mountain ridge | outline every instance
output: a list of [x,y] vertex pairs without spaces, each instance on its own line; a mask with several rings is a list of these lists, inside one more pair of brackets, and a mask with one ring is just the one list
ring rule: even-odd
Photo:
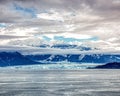
[[38,64],[39,62],[34,61],[24,56],[18,52],[0,52],[0,65],[1,67],[10,66],[24,65],[34,64]]
[[58,62],[65,61],[69,62],[82,63],[103,63],[116,62],[120,62],[120,55],[113,55],[99,54],[86,54],[88,55],[84,54],[67,54],[61,55],[57,54],[59,55],[49,54],[42,54],[40,55],[27,55],[25,56],[31,59],[31,60],[38,61],[54,62]]

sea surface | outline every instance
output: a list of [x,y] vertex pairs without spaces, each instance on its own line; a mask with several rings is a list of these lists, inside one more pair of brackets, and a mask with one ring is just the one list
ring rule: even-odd
[[8,69],[1,68],[0,71],[0,96],[120,96],[120,70],[115,70],[107,69],[109,70],[103,69],[105,70],[90,69],[72,70],[42,70],[36,69],[38,70],[29,69],[25,70],[25,69],[22,70],[18,69]]

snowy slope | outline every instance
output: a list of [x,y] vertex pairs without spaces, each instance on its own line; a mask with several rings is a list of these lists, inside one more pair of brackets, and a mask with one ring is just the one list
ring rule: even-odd
[[39,55],[28,55],[25,57],[32,59],[30,60],[45,62],[50,62],[48,63],[55,62],[60,62],[65,61],[69,62],[82,63],[101,63],[116,62],[120,62],[120,55],[110,54],[111,55],[107,54],[67,54],[65,55],[66,54],[62,55],[57,54],[59,55],[51,54],[43,54]]

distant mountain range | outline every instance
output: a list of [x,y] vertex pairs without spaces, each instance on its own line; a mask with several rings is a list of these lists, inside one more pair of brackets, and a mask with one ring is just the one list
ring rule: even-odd
[[[87,51],[92,50],[92,48],[84,46],[77,45],[73,44],[55,44],[53,45],[43,44],[38,47],[45,48],[52,48],[65,49],[79,49],[81,51]],[[95,48],[93,49],[97,50],[99,49]]]
[[31,55],[23,55],[18,52],[0,52],[0,65],[1,67],[8,66],[24,65],[28,65],[41,64],[51,64],[55,63],[53,64],[58,63],[80,63],[78,64],[83,63],[101,63],[103,64],[111,62],[120,62],[120,55],[116,55],[112,54],[109,55],[105,54],[71,54],[61,55],[57,54],[59,55],[53,54],[47,54]]
[[62,55],[48,54],[43,54],[39,55],[27,55],[26,57],[32,60],[36,61],[45,62],[50,62],[48,63],[55,62],[60,62],[64,61],[68,62],[81,63],[103,63],[116,62],[120,62],[120,55],[116,55],[112,54],[109,55],[105,54],[70,54]]
[[120,69],[120,62],[111,62],[113,63],[108,63],[104,65],[100,65],[93,68],[95,69]]
[[17,52],[0,52],[0,65],[1,67],[10,66],[23,65],[37,64],[39,63],[37,62],[36,62],[32,60],[31,60],[28,58],[24,56]]

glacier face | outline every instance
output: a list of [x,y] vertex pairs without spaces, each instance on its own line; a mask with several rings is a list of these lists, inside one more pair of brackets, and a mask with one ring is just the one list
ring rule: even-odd
[[88,63],[77,64],[75,63],[69,63],[65,62],[67,63],[63,62],[64,63],[61,62],[57,64],[46,64],[32,65],[22,65],[12,66],[8,66],[1,69],[10,69],[25,70],[71,70],[84,69],[96,67],[98,65],[102,65],[102,64]]

